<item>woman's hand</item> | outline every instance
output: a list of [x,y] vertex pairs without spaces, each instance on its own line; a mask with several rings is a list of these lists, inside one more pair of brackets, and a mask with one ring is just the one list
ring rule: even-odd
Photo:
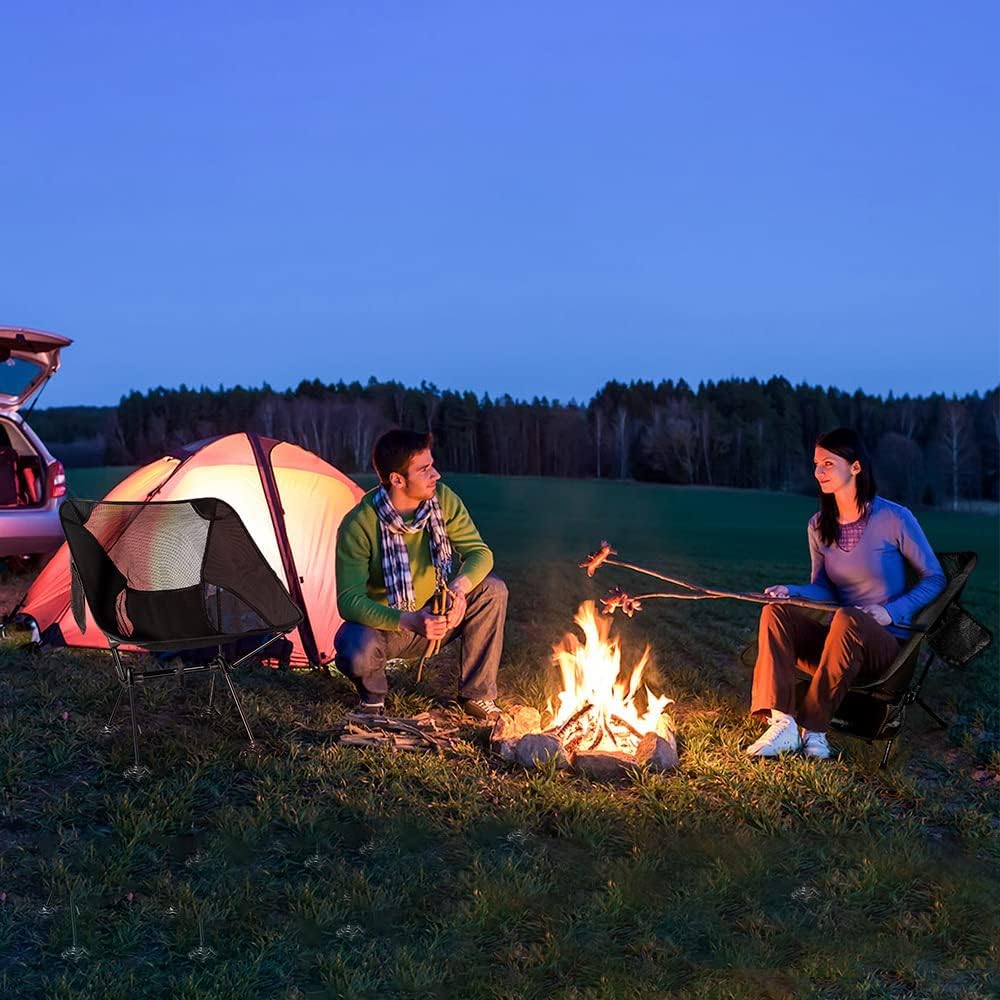
[[878,605],[867,605],[863,606],[857,606],[860,610],[874,618],[879,624],[885,626],[892,623],[892,618],[884,606]]
[[788,585],[771,585],[773,586],[765,587],[763,592],[766,596],[777,599],[785,599],[791,596]]

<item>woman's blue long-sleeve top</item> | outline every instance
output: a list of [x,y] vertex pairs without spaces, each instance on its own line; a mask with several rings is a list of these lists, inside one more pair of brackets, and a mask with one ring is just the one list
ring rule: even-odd
[[[808,524],[808,537],[811,560],[811,584],[789,587],[790,595],[848,606],[883,605],[893,620],[886,628],[898,637],[907,639],[912,633],[908,628],[916,614],[943,591],[947,582],[944,572],[920,525],[909,509],[876,496],[871,503],[867,522],[859,543],[847,553],[836,544],[825,546],[819,537],[817,513]],[[919,578],[914,586],[907,590],[906,563],[911,565]]]

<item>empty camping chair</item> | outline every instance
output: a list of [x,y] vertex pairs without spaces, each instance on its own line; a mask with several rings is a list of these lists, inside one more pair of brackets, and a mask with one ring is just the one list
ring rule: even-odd
[[[255,741],[229,673],[297,626],[303,615],[231,506],[216,498],[194,500],[131,502],[66,500],[59,512],[72,560],[72,612],[82,632],[87,627],[86,606],[108,642],[120,688],[108,726],[112,725],[124,694],[128,694],[135,761],[125,774],[136,777],[149,773],[139,762],[134,686],[167,675],[209,671],[223,675],[252,747]],[[218,655],[208,663],[142,669],[121,659],[120,647],[169,652],[218,647]],[[263,639],[256,649],[232,663],[223,648],[250,637]]]

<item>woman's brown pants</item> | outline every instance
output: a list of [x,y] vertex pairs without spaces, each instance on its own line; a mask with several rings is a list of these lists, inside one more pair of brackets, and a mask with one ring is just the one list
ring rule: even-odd
[[[820,623],[796,606],[773,603],[765,606],[760,616],[758,654],[754,672],[751,711],[754,715],[774,709],[793,715],[802,728],[817,732],[826,732],[832,716],[856,678],[877,675],[891,663],[900,648],[899,640],[869,615],[856,608],[842,608],[835,612],[829,624]],[[813,675],[803,702],[796,707],[796,667]]]

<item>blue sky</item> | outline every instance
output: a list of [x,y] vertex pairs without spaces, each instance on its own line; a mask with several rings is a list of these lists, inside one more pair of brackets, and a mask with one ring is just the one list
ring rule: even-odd
[[394,379],[483,392],[588,399],[606,379],[770,377],[884,393],[987,390],[1000,381],[1000,80],[995,51],[1000,12],[996,3],[575,3],[21,3],[5,9],[0,165],[0,324],[32,326],[75,338],[42,404],[114,403],[125,391],[159,385],[293,385],[302,379]]

